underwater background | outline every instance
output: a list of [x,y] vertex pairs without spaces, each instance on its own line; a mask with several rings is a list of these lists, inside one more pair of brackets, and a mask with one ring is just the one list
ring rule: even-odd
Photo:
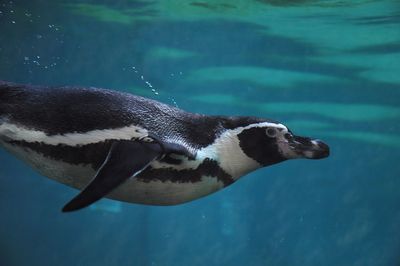
[[226,189],[201,199],[178,206],[158,207],[124,203],[105,199],[84,210],[66,214],[59,211],[78,191],[41,176],[5,151],[0,149],[0,266],[29,265],[175,265],[259,265],[288,266],[307,265],[400,266],[400,2],[396,0],[319,1],[315,0],[257,0],[59,1],[0,1],[0,80],[41,85],[78,85],[117,89],[155,99],[189,111],[209,114],[248,115],[270,118],[283,122],[297,134],[321,138],[331,146],[331,156],[324,160],[294,160],[253,172]]

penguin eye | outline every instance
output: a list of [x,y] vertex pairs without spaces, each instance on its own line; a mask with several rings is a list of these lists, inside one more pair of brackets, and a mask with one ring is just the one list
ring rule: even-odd
[[276,129],[274,128],[268,128],[266,131],[267,136],[270,137],[275,137],[277,133]]
[[283,136],[288,140],[289,140],[289,141],[293,139],[293,135],[289,133],[287,133]]
[[144,137],[140,139],[142,140],[140,141],[147,142],[153,142],[153,139],[149,137]]

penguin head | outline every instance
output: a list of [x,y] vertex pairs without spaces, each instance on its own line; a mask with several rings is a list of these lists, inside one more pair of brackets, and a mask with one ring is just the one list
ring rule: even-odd
[[300,158],[315,159],[320,159],[329,156],[329,146],[320,140],[307,137],[296,136],[283,124],[276,122],[262,122],[247,126],[238,134],[239,144],[244,153],[249,157],[253,159],[263,166],[271,165],[290,159]]

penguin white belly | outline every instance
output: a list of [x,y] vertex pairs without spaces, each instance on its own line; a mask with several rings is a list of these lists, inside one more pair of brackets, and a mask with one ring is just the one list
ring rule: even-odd
[[147,183],[136,179],[129,179],[122,185],[109,194],[107,197],[124,201],[153,205],[174,205],[190,201],[210,194],[224,187],[223,183],[214,177],[203,176],[200,181],[192,183],[191,182],[183,183],[178,183],[170,181],[151,181]]
[[[144,182],[137,178],[129,179],[123,184],[115,189],[105,197],[117,200],[135,203],[154,205],[174,205],[190,201],[205,196],[223,188],[224,184],[215,177],[209,176],[202,176],[200,180],[196,182],[176,182],[168,181],[155,180]],[[57,181],[81,190],[86,186],[95,175],[96,171],[89,165],[75,165],[45,157],[41,154],[28,148],[9,144],[5,142],[0,142],[1,146],[20,159],[24,161],[43,175]]]

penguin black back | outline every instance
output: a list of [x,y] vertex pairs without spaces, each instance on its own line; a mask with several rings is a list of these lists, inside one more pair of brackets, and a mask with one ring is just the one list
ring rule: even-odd
[[145,128],[165,138],[178,138],[193,139],[194,148],[206,146],[213,142],[216,134],[221,130],[220,121],[203,115],[187,113],[179,109],[153,100],[130,94],[106,89],[74,87],[44,87],[25,85],[24,86],[5,82],[1,82],[0,87],[0,116],[30,128],[42,131],[49,135],[63,134],[73,132],[85,132],[93,130],[112,129],[125,127],[134,124]]

